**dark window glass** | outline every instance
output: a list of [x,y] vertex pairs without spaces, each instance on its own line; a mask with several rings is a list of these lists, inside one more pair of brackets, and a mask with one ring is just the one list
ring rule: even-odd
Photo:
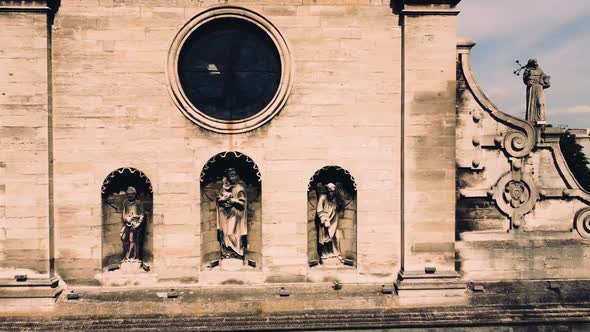
[[178,71],[181,85],[186,95],[194,106],[205,114],[221,120],[242,120],[254,115],[265,108],[270,103],[277,91],[281,77],[281,60],[278,50],[268,34],[254,24],[247,21],[233,18],[220,18],[205,24],[192,33],[183,46],[180,54]]

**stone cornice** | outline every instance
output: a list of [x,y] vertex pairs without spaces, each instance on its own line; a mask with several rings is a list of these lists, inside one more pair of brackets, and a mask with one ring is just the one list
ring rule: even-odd
[[[478,104],[497,121],[513,129],[513,130],[503,138],[506,151],[511,157],[517,158],[521,158],[529,154],[535,147],[537,139],[537,134],[533,126],[529,122],[503,112],[486,96],[482,89],[478,84],[471,69],[470,58],[470,54],[471,48],[476,45],[473,41],[466,39],[460,39],[457,44],[458,52],[458,63],[468,89],[470,90]],[[512,148],[518,145],[518,149]]]
[[402,10],[402,14],[406,16],[432,15],[444,15],[455,16],[459,14],[460,12],[459,10],[451,9],[446,9],[426,8],[409,8],[411,9],[406,9]]
[[448,15],[453,16],[458,15],[460,11],[456,9],[456,5],[462,0],[401,0],[400,3],[403,4],[403,8],[400,14],[408,16],[431,15]]
[[404,5],[423,5],[421,6],[428,5],[446,5],[452,7],[456,6],[461,0],[404,0]]
[[57,12],[60,6],[61,0],[0,0],[0,12],[46,12],[54,14]]

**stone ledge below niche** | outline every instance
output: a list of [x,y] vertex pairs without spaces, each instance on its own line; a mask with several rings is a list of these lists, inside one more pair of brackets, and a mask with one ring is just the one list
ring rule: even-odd
[[491,230],[489,231],[478,231],[464,232],[459,234],[460,240],[455,243],[464,242],[473,242],[496,241],[534,240],[565,240],[576,239],[578,238],[575,233],[570,230],[566,231],[539,230],[533,231],[507,231]]

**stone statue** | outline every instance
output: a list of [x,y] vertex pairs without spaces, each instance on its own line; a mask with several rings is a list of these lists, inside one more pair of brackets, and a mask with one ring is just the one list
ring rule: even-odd
[[316,210],[318,226],[318,252],[320,253],[322,261],[323,260],[336,257],[341,259],[339,241],[340,236],[338,228],[339,216],[342,209],[342,204],[337,194],[337,186],[333,183],[328,183],[324,189],[321,183],[318,186],[318,190],[319,196]]
[[524,82],[527,87],[526,98],[527,102],[526,109],[526,120],[534,124],[545,124],[546,122],[545,103],[544,90],[550,87],[550,76],[547,76],[539,66],[537,59],[534,58],[529,60],[525,68],[523,79]]
[[228,168],[222,181],[223,183],[221,191],[217,198],[217,220],[218,238],[220,242],[222,250],[222,258],[238,258],[243,259],[245,251],[246,237],[248,232],[247,227],[247,205],[246,186],[239,176],[234,168]]
[[143,237],[145,230],[145,214],[142,202],[136,198],[137,194],[135,188],[130,186],[127,190],[127,198],[123,203],[123,210],[122,214],[123,226],[120,233],[123,244],[123,251],[126,261],[142,261],[142,247]]

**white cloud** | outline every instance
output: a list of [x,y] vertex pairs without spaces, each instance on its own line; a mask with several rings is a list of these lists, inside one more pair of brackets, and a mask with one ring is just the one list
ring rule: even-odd
[[547,115],[550,122],[554,124],[566,124],[572,127],[590,127],[590,111],[586,105],[590,105],[590,62],[585,60],[586,55],[590,53],[590,0],[568,0],[566,5],[556,5],[554,0],[463,0],[461,7],[462,11],[459,17],[459,34],[473,38],[479,44],[473,49],[472,62],[476,77],[492,101],[504,111],[520,117],[524,117],[525,99],[524,94],[525,88],[521,77],[514,76],[511,71],[515,69],[514,60],[519,59],[525,62],[530,57],[538,57],[543,70],[552,77],[552,87],[546,91]]
[[562,113],[566,113],[584,115],[584,114],[590,117],[590,105],[576,105],[576,106],[565,108],[558,109],[555,111],[556,115]]
[[465,36],[481,41],[493,38],[501,38],[507,35],[522,37],[524,39],[538,37],[554,26],[581,17],[590,15],[590,0],[569,0],[561,5],[554,0],[465,0],[458,6],[466,15],[459,15],[459,31],[469,34]]

